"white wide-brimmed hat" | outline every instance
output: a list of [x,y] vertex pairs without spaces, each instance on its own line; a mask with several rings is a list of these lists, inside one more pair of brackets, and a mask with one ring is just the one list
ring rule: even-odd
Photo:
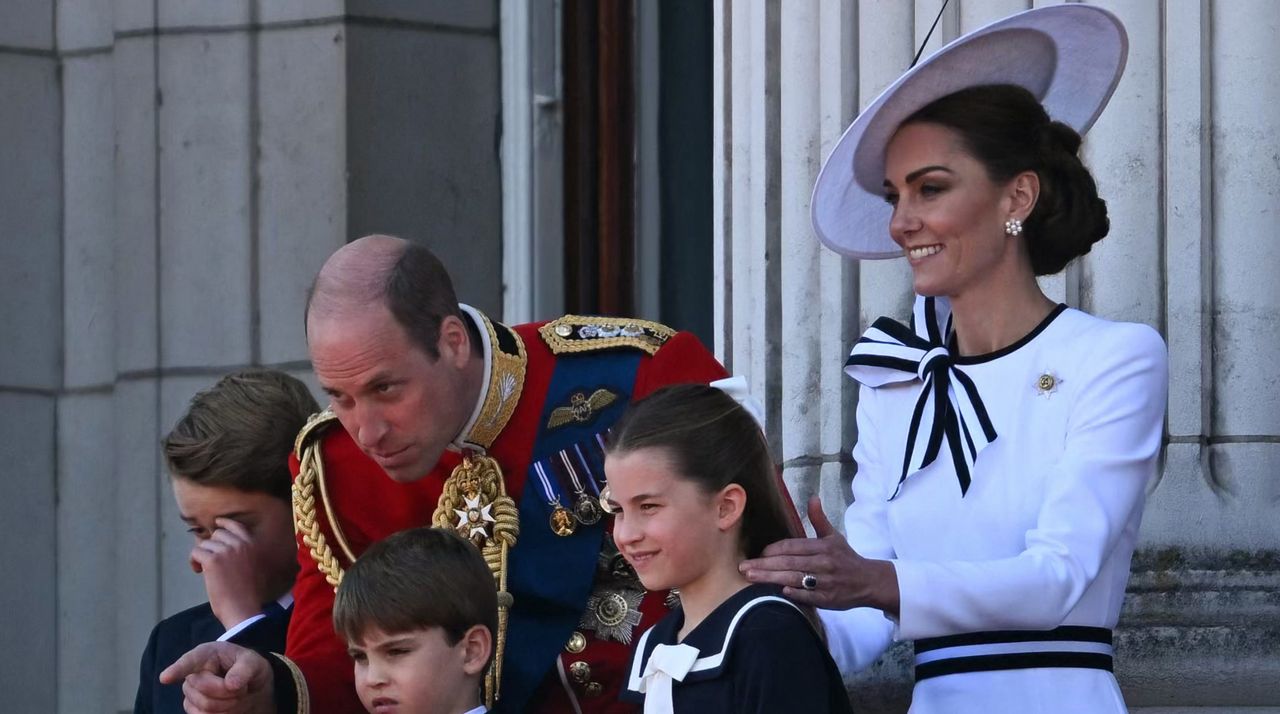
[[933,101],[966,88],[997,83],[1023,86],[1041,101],[1049,116],[1083,134],[1091,127],[1110,98],[1122,74],[1128,51],[1128,36],[1116,15],[1095,6],[1073,3],[1033,9],[1002,19],[954,40],[906,72],[869,105],[847,129],[827,159],[817,179],[811,201],[812,226],[824,245],[845,256],[863,259],[899,258],[903,251],[891,240],[888,229],[892,208],[884,201],[885,154],[888,143],[904,120]]

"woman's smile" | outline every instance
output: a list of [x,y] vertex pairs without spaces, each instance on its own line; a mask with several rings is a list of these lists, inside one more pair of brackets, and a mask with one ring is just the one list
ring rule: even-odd
[[1018,259],[1017,244],[1003,233],[1003,222],[1009,215],[1007,186],[991,181],[983,165],[968,153],[955,131],[935,124],[921,123],[902,126],[891,141],[886,154],[885,198],[894,208],[889,228],[891,237],[902,249],[913,270],[915,291],[922,295],[945,295],[953,298],[988,280],[1000,280],[999,266]]
[[928,245],[908,248],[904,249],[904,252],[907,256],[911,264],[915,265],[943,250],[943,246],[939,244]]

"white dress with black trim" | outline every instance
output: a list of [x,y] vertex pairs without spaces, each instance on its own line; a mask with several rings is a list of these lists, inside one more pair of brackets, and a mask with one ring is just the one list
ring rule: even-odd
[[642,635],[633,652],[621,700],[642,703],[645,714],[769,714],[779,712],[798,712],[848,714],[851,710],[841,676],[813,627],[796,606],[780,596],[781,588],[769,585],[748,585],[719,606],[680,641],[677,636],[684,623],[683,611],[678,607]]
[[[894,639],[915,641],[916,675],[911,714],[1126,712],[1113,674],[1111,634],[1120,613],[1148,484],[1155,474],[1162,438],[1167,395],[1167,352],[1160,335],[1146,325],[1106,321],[1060,305],[1029,335],[1002,351],[977,357],[952,357],[954,344],[938,352],[939,334],[949,334],[945,300],[917,299],[912,336],[892,329],[870,330],[851,355],[849,372],[861,381],[852,504],[845,514],[846,539],[862,556],[893,561],[900,589],[900,615],[896,623],[872,608],[821,612],[834,660],[845,673],[868,667]],[[934,319],[932,334],[922,325]]]

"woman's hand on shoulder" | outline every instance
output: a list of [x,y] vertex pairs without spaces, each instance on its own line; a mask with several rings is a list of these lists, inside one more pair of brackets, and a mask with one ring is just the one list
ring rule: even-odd
[[750,582],[776,584],[784,587],[783,595],[795,602],[820,608],[837,610],[868,606],[880,609],[896,618],[899,605],[897,578],[890,561],[867,559],[858,554],[836,530],[824,513],[820,500],[815,496],[809,500],[809,515],[817,537],[788,539],[769,545],[758,558],[747,560],[740,565],[740,570]]

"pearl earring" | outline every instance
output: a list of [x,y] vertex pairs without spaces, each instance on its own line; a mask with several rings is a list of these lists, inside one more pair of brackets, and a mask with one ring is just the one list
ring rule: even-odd
[[1015,237],[1021,234],[1022,230],[1022,221],[1015,218],[1011,218],[1005,222],[1004,227],[1006,235]]

